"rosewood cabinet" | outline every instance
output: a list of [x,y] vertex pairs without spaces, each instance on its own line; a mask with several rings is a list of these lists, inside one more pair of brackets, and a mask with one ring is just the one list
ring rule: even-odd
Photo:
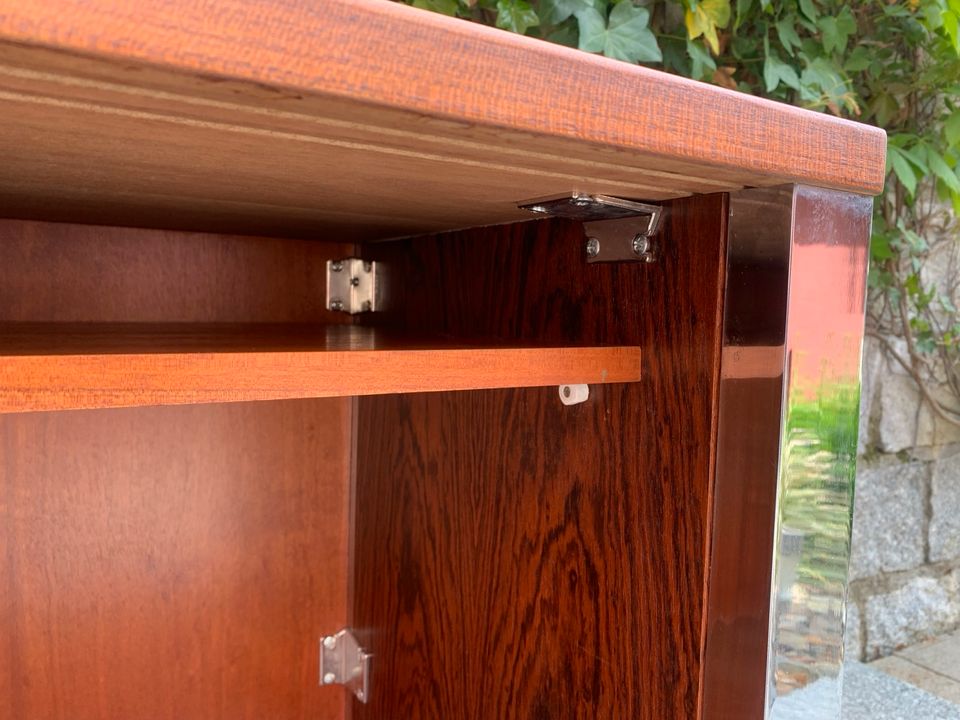
[[0,689],[0,720],[457,718],[708,720],[837,716],[871,195],[883,188],[885,136],[877,130],[378,0],[0,0]]

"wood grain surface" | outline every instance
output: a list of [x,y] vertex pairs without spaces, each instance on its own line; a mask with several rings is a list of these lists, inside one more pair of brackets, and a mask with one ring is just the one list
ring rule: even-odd
[[395,313],[383,319],[396,330],[445,332],[457,337],[642,344],[645,374],[639,383],[595,386],[587,403],[565,408],[550,388],[361,398],[358,402],[355,624],[374,657],[372,702],[354,705],[355,718],[459,718],[465,720],[639,718],[646,720],[688,720],[697,716],[704,590],[719,354],[726,204],[723,195],[670,202],[657,264],[586,265],[580,225],[559,221],[485,229],[366,248],[370,258],[401,263],[411,275]]
[[591,383],[634,382],[640,379],[640,347],[458,347],[438,343],[420,344],[398,339],[380,343],[373,328],[306,326],[269,327],[247,326],[197,326],[62,325],[42,324],[0,325],[0,412],[349,396],[404,392],[429,392],[502,387],[523,387]]
[[[343,690],[318,687],[318,639],[347,623],[350,400],[319,400],[2,415],[0,424],[0,635],[0,718],[15,720],[217,719],[312,718],[335,720],[344,716]],[[336,323],[345,316],[323,310],[325,260],[351,251],[352,246],[327,243],[11,221],[0,224],[0,320],[4,323],[71,323],[75,327],[112,323]],[[8,338],[0,348],[13,351]]]
[[351,256],[353,244],[253,237],[0,219],[0,323],[25,322],[58,323],[315,323],[332,324],[349,322],[347,315],[325,310],[326,260]]
[[344,716],[344,690],[318,686],[318,638],[343,626],[347,619],[347,486],[350,416],[346,399],[11,415],[0,417],[0,520],[3,539],[0,576],[0,717],[11,720],[116,720],[123,718],[230,720],[334,720]]
[[519,220],[515,202],[531,197],[580,190],[651,199],[793,181],[869,193],[880,192],[884,173],[884,131],[380,0],[318,0],[308,3],[273,0],[119,0],[1,0],[0,5],[0,108],[8,120],[0,145],[8,170],[0,186],[4,206],[24,215],[129,223],[146,216],[150,224],[305,236],[327,227],[355,240]]

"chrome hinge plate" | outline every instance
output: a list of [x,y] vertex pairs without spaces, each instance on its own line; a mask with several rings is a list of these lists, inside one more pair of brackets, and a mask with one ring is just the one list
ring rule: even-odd
[[381,310],[381,282],[378,282],[378,270],[377,263],[356,258],[347,258],[336,260],[328,260],[326,266],[326,309],[353,314]]
[[344,629],[335,634],[323,637],[320,642],[320,685],[341,684],[351,690],[360,701],[366,703],[369,697],[369,686],[371,655],[362,648],[353,634],[349,629]]
[[544,198],[519,203],[518,207],[545,216],[560,217],[583,221],[586,238],[585,250],[588,263],[607,262],[653,262],[656,258],[656,249],[653,239],[660,227],[663,211],[660,206],[612,196],[573,193],[562,197]]

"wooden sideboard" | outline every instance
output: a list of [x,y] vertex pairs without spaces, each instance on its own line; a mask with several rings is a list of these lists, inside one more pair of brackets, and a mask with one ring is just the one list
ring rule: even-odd
[[0,625],[0,720],[586,719],[711,720],[776,718],[780,700],[814,688],[837,700],[871,198],[883,187],[886,140],[882,131],[379,0],[0,0]]

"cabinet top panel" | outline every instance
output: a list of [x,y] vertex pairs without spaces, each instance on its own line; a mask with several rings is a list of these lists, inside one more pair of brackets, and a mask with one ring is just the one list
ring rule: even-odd
[[6,123],[0,146],[7,170],[0,182],[0,202],[21,216],[306,235],[321,229],[340,231],[345,239],[387,237],[524,219],[515,202],[575,190],[651,200],[795,181],[872,195],[882,189],[886,139],[881,130],[382,0],[0,0],[0,108]]

